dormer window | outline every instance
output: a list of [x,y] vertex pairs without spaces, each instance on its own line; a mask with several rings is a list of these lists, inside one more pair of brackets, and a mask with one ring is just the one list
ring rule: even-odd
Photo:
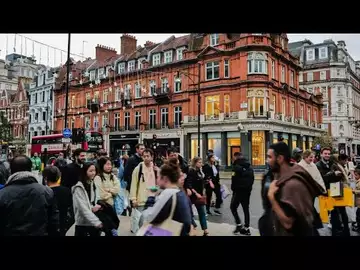
[[131,71],[135,70],[135,60],[131,60],[133,61],[129,61],[128,64],[128,71]]
[[143,63],[142,62],[146,60],[145,58],[141,58],[139,59],[138,60],[138,68],[139,70],[143,68]]
[[93,70],[91,71],[90,72],[90,81],[94,81],[95,79],[96,72],[97,71]]
[[125,71],[125,63],[123,62],[121,63],[119,63],[118,66],[118,73],[124,73]]
[[98,78],[101,78],[99,79],[103,78],[104,72],[104,68],[99,68],[98,71]]
[[170,51],[166,51],[164,54],[164,63],[171,63],[173,59],[173,55],[171,49]]
[[178,48],[176,51],[176,60],[178,61],[183,59],[183,53],[185,49],[183,46],[182,48]]
[[160,61],[161,56],[159,52],[158,54],[154,54],[152,58],[152,65],[155,66],[160,65],[161,62]]
[[306,59],[307,61],[311,61],[315,60],[315,53],[314,49],[307,49],[306,52]]
[[215,46],[219,44],[219,34],[211,34],[210,37],[210,46]]
[[106,69],[106,71],[105,76],[108,77],[109,76],[109,72],[111,68],[111,66],[107,66]]
[[329,56],[328,55],[327,47],[322,47],[320,48],[319,49],[319,59],[325,59]]

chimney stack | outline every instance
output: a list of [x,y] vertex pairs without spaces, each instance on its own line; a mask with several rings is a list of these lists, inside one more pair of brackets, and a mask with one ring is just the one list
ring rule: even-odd
[[137,45],[137,41],[136,37],[128,34],[123,34],[121,37],[121,54],[130,54],[136,51]]
[[117,55],[117,53],[115,49],[107,46],[101,45],[98,44],[95,49],[96,49],[96,60],[101,61],[103,61]]
[[146,41],[145,45],[143,46],[148,47],[154,45],[155,45],[155,43],[151,41]]

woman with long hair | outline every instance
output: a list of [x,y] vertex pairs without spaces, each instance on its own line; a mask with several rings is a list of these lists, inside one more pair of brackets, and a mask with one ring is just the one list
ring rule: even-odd
[[189,172],[186,179],[186,184],[188,189],[190,189],[191,193],[190,197],[192,204],[194,204],[197,210],[201,227],[204,232],[203,236],[208,236],[209,234],[207,226],[206,213],[206,207],[205,209],[206,201],[206,196],[204,195],[205,191],[205,186],[207,182],[205,178],[205,175],[202,170],[202,160],[200,157],[196,157],[191,160],[191,167],[189,168]]
[[144,222],[156,225],[163,223],[169,216],[171,212],[173,201],[173,195],[176,195],[175,200],[176,204],[174,210],[172,220],[176,221],[182,224],[180,236],[188,236],[190,232],[191,222],[191,215],[189,202],[186,194],[179,189],[179,180],[181,180],[181,171],[178,163],[176,159],[172,159],[167,161],[161,166],[160,175],[158,182],[159,187],[162,191],[155,201],[156,192],[149,190],[149,198],[146,204],[147,208],[143,213]]
[[75,216],[75,236],[100,236],[100,228],[102,228],[102,223],[99,219],[95,214],[101,207],[98,205],[96,205],[95,186],[93,180],[96,174],[96,166],[92,163],[85,163],[82,169],[82,173],[79,180],[76,185],[72,187],[72,193],[73,205]]
[[106,157],[100,157],[97,162],[98,172],[94,179],[94,181],[97,191],[96,196],[97,194],[97,199],[105,202],[114,207],[114,199],[120,191],[120,183],[117,178],[112,172],[112,164],[110,158]]
[[223,201],[222,200],[220,185],[219,165],[216,163],[216,159],[214,154],[210,153],[208,156],[208,160],[207,162],[203,167],[203,171],[205,175],[205,179],[209,182],[206,185],[206,206],[207,214],[212,215],[212,212],[210,211],[211,205],[211,201],[213,192],[215,193],[216,197],[215,208],[214,213],[217,215],[221,215],[220,208]]

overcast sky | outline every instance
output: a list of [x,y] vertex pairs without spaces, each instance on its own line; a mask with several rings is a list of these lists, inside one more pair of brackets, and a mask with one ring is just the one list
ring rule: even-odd
[[[33,50],[33,42],[28,39],[26,43],[24,37],[16,36],[16,43],[14,34],[0,34],[0,58],[4,59],[7,51],[8,54],[13,53],[16,46],[16,52],[25,55],[30,56],[34,53],[38,63],[46,65],[55,66],[65,62],[67,47],[67,34],[19,34],[26,37],[45,44],[55,47],[64,51],[62,54],[59,50],[49,49],[49,54],[46,46],[35,43]],[[83,52],[86,57],[95,57],[95,48],[97,44],[108,46],[114,48],[119,52],[120,50],[120,39],[121,34],[71,34],[71,52],[81,56]],[[315,43],[320,43],[326,39],[333,39],[335,42],[343,39],[346,43],[348,51],[355,60],[360,60],[360,34],[288,34],[289,42],[299,41],[304,39],[308,39]],[[163,41],[172,35],[179,36],[183,34],[131,34],[136,36],[138,40],[138,45],[142,45],[147,41],[159,42]],[[82,57],[73,56],[77,61]]]

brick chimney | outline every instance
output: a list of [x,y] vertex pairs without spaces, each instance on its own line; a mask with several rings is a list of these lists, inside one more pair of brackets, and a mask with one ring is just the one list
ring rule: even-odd
[[95,49],[96,49],[96,60],[101,61],[103,61],[117,55],[116,49],[112,48],[102,45],[100,45],[98,44]]
[[136,37],[128,34],[123,34],[121,37],[121,54],[130,54],[136,51],[137,45],[137,41]]
[[145,41],[147,42],[143,45],[146,47],[150,47],[149,46],[155,45],[155,43],[151,41]]

